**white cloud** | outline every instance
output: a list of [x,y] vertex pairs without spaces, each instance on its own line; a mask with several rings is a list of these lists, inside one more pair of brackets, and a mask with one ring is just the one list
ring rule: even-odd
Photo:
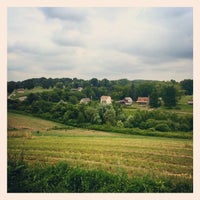
[[33,77],[73,77],[89,79],[93,77],[115,79],[121,78],[138,79],[138,78],[168,80],[172,79],[181,80],[185,78],[192,78],[192,59],[193,55],[192,8],[8,8],[8,80],[22,80]]

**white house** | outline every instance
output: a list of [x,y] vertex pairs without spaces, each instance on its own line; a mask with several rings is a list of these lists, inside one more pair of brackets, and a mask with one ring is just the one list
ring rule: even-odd
[[112,100],[110,96],[101,96],[100,103],[105,104],[111,104],[112,102]]
[[124,104],[127,105],[132,105],[133,101],[131,97],[125,97],[124,100]]
[[83,104],[87,104],[91,101],[90,98],[82,98],[80,101],[81,105],[83,102]]

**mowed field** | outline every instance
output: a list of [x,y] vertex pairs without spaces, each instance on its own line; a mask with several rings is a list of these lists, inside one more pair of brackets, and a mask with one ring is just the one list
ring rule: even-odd
[[13,160],[20,159],[23,155],[23,159],[32,165],[39,163],[56,163],[60,161],[65,161],[72,166],[78,166],[84,169],[96,169],[105,170],[112,173],[127,173],[129,177],[146,175],[153,177],[172,177],[178,180],[180,179],[184,179],[192,183],[193,178],[193,142],[189,139],[180,139],[153,137],[136,136],[127,134],[111,133],[82,129],[72,128],[56,123],[28,116],[10,113],[8,113],[8,159]]

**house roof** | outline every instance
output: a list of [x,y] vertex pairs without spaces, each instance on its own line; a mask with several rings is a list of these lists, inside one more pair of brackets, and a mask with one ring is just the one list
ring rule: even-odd
[[138,97],[137,101],[135,101],[140,103],[141,102],[149,102],[149,97]]
[[104,101],[112,97],[108,96],[101,96],[101,100]]
[[124,100],[127,101],[132,102],[133,101],[131,97],[125,97]]
[[85,103],[90,102],[90,98],[82,98],[80,101],[80,103]]

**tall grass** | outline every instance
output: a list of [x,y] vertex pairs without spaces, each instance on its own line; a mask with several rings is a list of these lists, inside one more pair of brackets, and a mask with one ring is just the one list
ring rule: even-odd
[[22,161],[18,162],[12,161],[8,161],[8,192],[16,193],[27,192],[50,192],[54,193],[58,192],[75,193],[94,193],[105,193],[109,192],[114,193],[131,193],[168,192],[179,192],[189,193],[193,191],[192,182],[189,182],[183,179],[178,179],[166,177],[158,178],[146,176],[129,178],[125,173],[120,173],[114,175],[105,171],[99,170],[84,170],[80,168],[76,167],[70,167],[67,163],[63,162],[58,163],[55,165],[39,165],[34,167],[28,165]]
[[81,129],[74,128],[48,121],[16,114],[9,114],[8,123],[8,191],[11,192],[192,192],[193,160],[192,139],[178,139],[162,137],[156,137],[138,136],[131,134],[124,134],[116,133],[112,129],[112,133]]

